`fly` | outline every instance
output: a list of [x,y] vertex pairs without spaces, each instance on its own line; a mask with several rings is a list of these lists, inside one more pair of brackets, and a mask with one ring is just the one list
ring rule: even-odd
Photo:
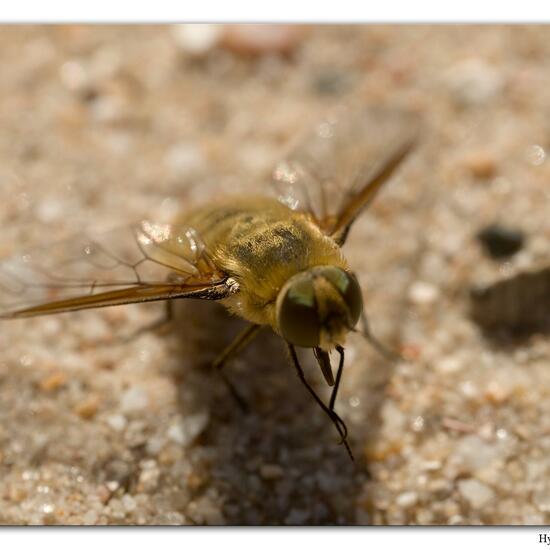
[[[383,109],[365,108],[342,112],[318,125],[273,171],[270,183],[275,196],[228,198],[178,216],[170,225],[144,221],[131,226],[99,234],[82,233],[67,241],[0,261],[0,319],[11,319],[125,304],[191,298],[220,301],[227,309],[251,323],[214,363],[234,396],[244,406],[242,399],[221,368],[252,341],[262,327],[269,327],[285,341],[291,363],[308,391],[332,421],[349,455],[353,460],[345,423],[334,409],[344,366],[344,349],[346,337],[362,318],[361,333],[380,350],[385,351],[370,334],[365,314],[361,289],[342,251],[352,225],[410,152],[416,140],[416,122],[411,114]],[[306,380],[296,352],[296,347],[311,348],[326,382],[333,389],[327,405]],[[335,350],[339,357],[335,377],[331,366],[329,353]]]

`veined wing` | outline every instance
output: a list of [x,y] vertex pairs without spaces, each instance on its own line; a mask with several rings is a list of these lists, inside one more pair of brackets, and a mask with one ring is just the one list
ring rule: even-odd
[[177,225],[159,224],[143,221],[135,225],[97,234],[81,233],[66,241],[8,258],[0,262],[0,318],[16,318],[114,305],[188,297],[219,299],[227,295],[228,289],[224,282],[227,277],[216,269],[201,238],[193,228]]
[[342,108],[330,117],[318,124],[314,131],[301,140],[288,157],[277,165],[272,175],[272,181],[279,199],[292,209],[307,212],[322,229],[342,245],[352,224],[360,213],[368,206],[378,191],[392,175],[414,146],[418,130],[418,121],[414,115],[400,111],[376,108]]

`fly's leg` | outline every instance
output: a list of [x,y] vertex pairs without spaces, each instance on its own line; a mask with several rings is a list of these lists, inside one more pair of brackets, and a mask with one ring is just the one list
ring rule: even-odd
[[241,396],[236,388],[223,370],[224,365],[233,358],[249,344],[257,335],[262,326],[252,324],[240,333],[235,339],[212,363],[212,367],[215,368],[222,378],[228,389],[236,401],[243,412],[248,412],[249,408],[245,399]]
[[[336,379],[332,381],[333,388],[331,394],[329,404],[329,410],[335,412],[334,409],[339,387],[343,371],[344,361],[344,350],[341,346],[337,346],[336,349],[340,355],[340,359],[336,377]],[[326,355],[328,363],[328,367],[330,370],[330,360],[327,353]],[[316,356],[319,363],[321,361],[320,357]],[[347,429],[344,435],[347,436]],[[344,437],[341,442],[343,442]]]
[[343,443],[351,460],[354,461],[353,454],[347,440],[347,428],[344,422],[335,411],[330,409],[320,398],[306,380],[303,370],[300,365],[296,352],[295,347],[287,342],[287,345],[291,361],[295,368],[298,376],[306,388],[318,404],[331,420],[341,437],[341,443]]
[[379,352],[382,356],[391,361],[394,361],[402,359],[401,355],[399,353],[388,348],[377,339],[374,336],[371,331],[366,314],[363,309],[361,316],[362,329],[361,333],[366,340],[372,345],[375,350]]

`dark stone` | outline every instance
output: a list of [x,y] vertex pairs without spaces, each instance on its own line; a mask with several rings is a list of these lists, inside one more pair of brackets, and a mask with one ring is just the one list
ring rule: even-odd
[[522,248],[525,239],[523,233],[519,230],[507,228],[496,224],[488,226],[478,233],[477,237],[481,243],[486,254],[495,259],[507,258],[515,254]]

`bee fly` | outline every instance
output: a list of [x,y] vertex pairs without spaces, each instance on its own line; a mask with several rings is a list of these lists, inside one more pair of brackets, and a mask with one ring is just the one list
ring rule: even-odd
[[[218,300],[231,312],[251,323],[214,363],[232,392],[242,402],[236,390],[222,371],[223,365],[243,349],[265,325],[271,327],[287,344],[290,360],[306,388],[334,424],[349,455],[353,459],[344,422],[334,409],[344,364],[344,347],[346,336],[363,317],[362,334],[379,349],[384,350],[371,335],[364,315],[361,289],[341,250],[352,225],[411,150],[416,134],[414,116],[405,113],[380,109],[364,108],[360,110],[344,111],[321,123],[274,170],[270,181],[275,197],[230,198],[195,210],[174,220],[173,224],[159,224],[143,221],[135,225],[96,235],[82,233],[67,241],[0,262],[0,318],[10,319],[124,304],[184,298]],[[324,403],[307,381],[298,359],[295,347],[312,348],[326,382],[333,388],[328,404]],[[339,354],[339,364],[334,377],[329,356],[333,349]]]

